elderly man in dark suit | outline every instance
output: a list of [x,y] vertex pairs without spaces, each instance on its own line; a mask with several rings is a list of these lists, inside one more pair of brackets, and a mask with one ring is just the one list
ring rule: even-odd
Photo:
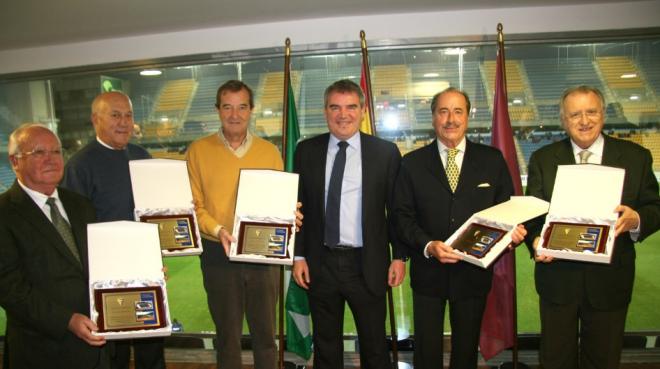
[[[611,210],[620,214],[614,229],[616,237],[611,264],[601,264],[556,260],[549,256],[536,256],[535,282],[540,299],[541,327],[541,347],[539,357],[542,367],[546,369],[563,368],[602,369],[619,367],[626,315],[633,287],[635,263],[634,243],[641,241],[660,228],[660,200],[657,181],[652,170],[652,157],[648,150],[634,143],[613,138],[602,133],[605,115],[603,94],[597,89],[586,85],[565,90],[560,101],[560,113],[562,124],[569,138],[546,146],[533,153],[528,168],[527,194],[550,201],[553,189],[558,165],[582,163],[599,164],[626,169],[621,205]],[[544,218],[542,217],[528,224],[527,245],[534,249],[537,245]],[[580,183],[575,186],[600,186],[598,183]]]
[[[433,142],[404,156],[396,185],[394,213],[398,236],[408,247],[411,258],[411,284],[413,291],[413,300],[415,339],[414,368],[437,368],[443,364],[443,338],[445,305],[449,302],[449,313],[452,331],[450,368],[461,369],[476,368],[480,328],[487,295],[490,290],[492,278],[492,268],[483,269],[465,262],[459,262],[462,257],[443,241],[450,237],[470,216],[479,211],[508,200],[513,193],[512,180],[501,152],[497,149],[467,140],[465,135],[470,111],[470,102],[466,93],[454,88],[449,88],[433,96],[431,108],[436,138]],[[518,226],[513,235],[514,242],[520,242],[524,235],[524,228]]]
[[0,304],[7,312],[8,326],[6,335],[9,343],[9,362],[11,368],[51,368],[72,369],[107,368],[109,364],[100,347],[105,344],[105,339],[91,334],[98,327],[89,318],[89,308],[86,225],[95,219],[93,207],[84,197],[56,187],[63,175],[63,159],[59,139],[43,125],[30,124],[19,127],[11,134],[8,148],[9,158],[18,179],[11,188],[0,196]]
[[[296,243],[293,275],[296,283],[308,291],[313,324],[314,356],[314,368],[335,369],[343,368],[343,328],[344,304],[348,302],[356,322],[360,349],[361,367],[367,369],[381,369],[390,367],[385,336],[385,293],[388,285],[397,287],[405,276],[404,252],[395,241],[387,212],[390,208],[395,179],[400,163],[400,154],[395,144],[358,132],[365,109],[364,95],[359,86],[348,80],[339,80],[325,90],[325,117],[330,132],[302,142],[297,147],[295,157],[295,171],[300,174],[300,199],[305,219]],[[392,242],[394,259],[391,263],[388,242]]]

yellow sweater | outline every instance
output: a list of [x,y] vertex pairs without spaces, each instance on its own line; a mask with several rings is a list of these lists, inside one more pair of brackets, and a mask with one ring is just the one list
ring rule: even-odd
[[213,232],[218,225],[225,226],[230,233],[233,225],[239,173],[241,168],[266,169],[272,169],[283,170],[283,165],[280,153],[273,144],[255,135],[251,145],[246,154],[240,158],[236,156],[229,150],[216,133],[194,141],[189,147],[186,155],[188,164],[188,170],[195,208],[201,233],[204,237],[218,240]]

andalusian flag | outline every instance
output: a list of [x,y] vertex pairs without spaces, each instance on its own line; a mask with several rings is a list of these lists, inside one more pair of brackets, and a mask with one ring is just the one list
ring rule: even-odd
[[[287,351],[293,352],[307,360],[311,357],[312,351],[312,339],[310,325],[310,311],[306,291],[300,287],[290,277],[285,306],[286,310]],[[293,164],[295,148],[300,136],[295,101],[291,81],[289,77],[287,84],[288,90],[286,126],[284,128],[285,140],[283,149],[285,170],[288,172],[293,172]],[[290,76],[288,72],[284,76]]]
[[372,106],[371,87],[368,81],[367,76],[369,72],[369,67],[368,63],[363,60],[361,72],[360,86],[365,96],[365,114],[363,115],[363,119],[361,123],[360,130],[364,133],[372,135],[375,135],[374,122],[371,112],[373,111]]

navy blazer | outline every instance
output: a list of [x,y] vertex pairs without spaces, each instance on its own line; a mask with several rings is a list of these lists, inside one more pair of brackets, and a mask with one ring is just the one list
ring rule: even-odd
[[0,196],[0,278],[0,304],[6,311],[8,324],[6,336],[9,343],[9,354],[11,366],[17,368],[72,368],[89,369],[96,365],[100,357],[100,349],[90,346],[68,330],[68,322],[75,311],[89,317],[89,307],[86,224],[95,220],[94,210],[90,202],[78,194],[58,188],[59,197],[66,211],[78,249],[82,265],[76,260],[51,222],[16,182],[11,188]]
[[[397,147],[392,143],[360,132],[362,168],[362,195],[363,271],[367,287],[376,295],[384,295],[387,285],[387,275],[390,259],[389,243],[392,244],[394,258],[403,258],[406,254],[397,241],[389,214],[391,207],[395,179],[399,168],[401,157]],[[294,171],[300,174],[299,201],[303,203],[302,212],[305,217],[303,225],[296,239],[295,254],[306,258],[312,283],[310,288],[314,288],[315,273],[320,270],[323,250],[325,211],[325,178],[326,160],[329,138],[329,132],[301,142],[297,146],[295,154]]]
[[[548,263],[537,263],[535,271],[536,290],[541,298],[549,302],[560,304],[572,302],[584,293],[593,307],[608,310],[623,308],[630,302],[634,280],[635,262],[634,243],[627,232],[616,237],[611,264],[604,264],[559,260]],[[660,228],[660,200],[657,180],[652,170],[652,156],[648,150],[637,144],[603,135],[605,139],[603,152],[602,165],[622,168],[626,170],[621,204],[631,207],[639,213],[641,220],[641,231],[637,241],[641,241]],[[549,201],[551,200],[558,165],[576,164],[569,138],[543,147],[532,154],[528,168],[527,194]],[[528,231],[526,242],[530,248],[535,237],[539,236],[546,216],[542,216],[526,224]],[[598,186],[599,184],[581,184],[579,186]]]
[[513,186],[507,165],[500,151],[492,147],[467,141],[458,183],[455,193],[451,191],[438,149],[437,139],[428,145],[407,154],[403,158],[399,175],[396,184],[394,211],[397,231],[401,241],[407,245],[411,259],[411,286],[415,292],[424,295],[454,299],[486,295],[490,289],[492,278],[492,268],[484,269],[465,262],[459,262],[455,264],[444,264],[432,257],[427,259],[422,252],[429,241],[436,240],[445,241],[466,221],[476,212],[508,200],[513,193]]

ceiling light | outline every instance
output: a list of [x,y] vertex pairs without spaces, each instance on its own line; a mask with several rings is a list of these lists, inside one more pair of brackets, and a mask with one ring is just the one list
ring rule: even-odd
[[439,73],[425,73],[424,75],[423,73],[423,77],[428,78],[432,78],[439,77]]
[[631,100],[635,101],[640,99],[640,96],[636,95],[632,95],[628,98]]
[[158,76],[162,74],[162,71],[157,69],[147,69],[140,71],[139,75],[140,74],[142,76]]
[[465,49],[461,48],[449,48],[444,50],[444,54],[447,55],[462,55],[466,54],[467,51]]
[[625,79],[636,78],[637,76],[637,74],[635,73],[625,73],[621,75],[620,78]]

